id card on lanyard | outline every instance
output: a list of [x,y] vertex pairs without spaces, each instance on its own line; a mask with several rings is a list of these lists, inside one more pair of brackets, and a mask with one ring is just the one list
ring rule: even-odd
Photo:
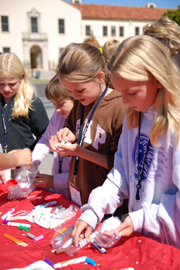
[[[105,95],[107,92],[108,88],[107,84],[105,88],[105,89],[101,95],[98,99],[93,107],[87,122],[83,130],[82,132],[82,130],[84,114],[84,107],[82,104],[81,117],[80,126],[78,140],[78,145],[81,146],[83,142],[86,132],[89,126],[90,122],[97,107],[99,103]],[[82,205],[81,195],[80,193],[80,189],[77,187],[76,182],[78,167],[79,158],[77,155],[76,157],[74,169],[73,176],[73,183],[69,182],[69,188],[71,196],[71,199],[72,201],[80,206]]]

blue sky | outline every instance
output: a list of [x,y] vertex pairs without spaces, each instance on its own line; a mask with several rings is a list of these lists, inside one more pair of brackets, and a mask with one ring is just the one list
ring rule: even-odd
[[147,3],[155,3],[157,8],[170,8],[177,9],[180,4],[180,0],[149,0],[151,1],[145,0],[109,0],[82,0],[82,3],[85,4],[95,4],[110,5],[127,6],[141,7],[145,7]]

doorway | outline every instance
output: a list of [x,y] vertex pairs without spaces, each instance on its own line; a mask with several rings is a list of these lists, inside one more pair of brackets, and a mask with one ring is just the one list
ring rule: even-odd
[[40,47],[36,45],[32,46],[32,47],[30,51],[30,55],[31,67],[33,69],[39,69],[43,68],[42,65],[42,51]]

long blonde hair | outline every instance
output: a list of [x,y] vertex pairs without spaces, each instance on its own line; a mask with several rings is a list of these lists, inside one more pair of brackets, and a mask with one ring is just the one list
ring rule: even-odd
[[[180,75],[177,67],[171,59],[165,47],[157,40],[149,36],[143,36],[135,36],[127,39],[119,45],[108,66],[110,72],[128,80],[135,81],[148,81],[155,78],[160,82],[163,87],[158,92],[155,103],[156,109],[155,118],[150,134],[150,140],[152,144],[157,145],[157,140],[164,132],[169,131],[173,125],[177,133],[177,144],[180,139]],[[127,116],[127,127],[132,128],[137,127],[139,123],[139,112],[129,109]]]
[[4,77],[9,76],[17,78],[22,81],[21,82],[17,93],[15,96],[14,101],[14,105],[13,110],[11,116],[13,118],[21,116],[28,117],[28,113],[29,109],[32,109],[31,105],[33,101],[33,97],[35,99],[37,95],[35,90],[29,81],[25,70],[21,61],[16,54],[12,53],[4,53],[0,55],[0,78]]

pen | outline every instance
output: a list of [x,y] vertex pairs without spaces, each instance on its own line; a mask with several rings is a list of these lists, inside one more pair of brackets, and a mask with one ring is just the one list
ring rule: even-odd
[[102,253],[104,254],[107,253],[106,249],[102,247],[94,240],[91,241],[91,242],[94,246],[96,248]]
[[29,224],[20,223],[12,222],[8,222],[7,225],[10,226],[17,226],[17,227],[21,226],[29,228],[32,226]]

